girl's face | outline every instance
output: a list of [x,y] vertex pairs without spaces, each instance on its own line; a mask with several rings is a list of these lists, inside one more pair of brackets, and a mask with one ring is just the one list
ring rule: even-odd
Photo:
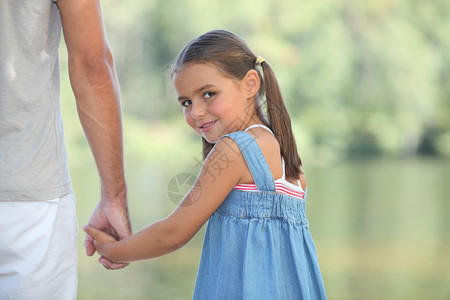
[[245,126],[249,124],[254,117],[255,106],[254,101],[256,93],[259,88],[259,80],[256,73],[251,71],[240,81],[236,79],[224,76],[215,65],[211,64],[195,63],[191,63],[185,65],[179,72],[174,74],[173,80],[179,103],[183,108],[185,122],[210,143],[214,143],[222,136],[229,133],[245,129]]

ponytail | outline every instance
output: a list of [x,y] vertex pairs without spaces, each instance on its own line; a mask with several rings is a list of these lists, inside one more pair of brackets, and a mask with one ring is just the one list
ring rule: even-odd
[[[266,112],[269,125],[280,145],[281,155],[284,157],[286,177],[297,178],[303,173],[301,159],[298,153],[294,135],[292,129],[290,117],[288,112],[275,75],[269,64],[264,59],[262,62],[255,65],[260,65],[263,72],[262,91],[265,95],[266,101]],[[260,108],[259,110],[262,115],[262,109]]]

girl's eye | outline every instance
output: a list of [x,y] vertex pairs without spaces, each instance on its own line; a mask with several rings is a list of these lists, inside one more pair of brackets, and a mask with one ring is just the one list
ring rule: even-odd
[[180,103],[183,107],[187,107],[191,105],[192,103],[192,101],[190,100],[185,100]]
[[203,96],[205,99],[209,99],[213,97],[216,93],[212,92],[207,92],[203,94]]

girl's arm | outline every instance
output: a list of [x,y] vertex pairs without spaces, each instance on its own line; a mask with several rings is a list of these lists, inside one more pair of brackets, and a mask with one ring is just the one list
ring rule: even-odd
[[245,174],[249,173],[246,163],[237,145],[229,138],[223,138],[218,141],[203,164],[196,181],[190,190],[174,211],[167,217],[152,224],[135,234],[119,241],[105,233],[90,226],[82,228],[95,239],[94,244],[99,254],[115,262],[129,262],[157,257],[174,251],[185,245],[198,231],[222,203],[233,188]]

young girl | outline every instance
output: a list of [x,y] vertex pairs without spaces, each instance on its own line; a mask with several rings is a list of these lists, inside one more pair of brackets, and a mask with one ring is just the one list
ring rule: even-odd
[[[99,254],[115,262],[129,262],[157,257],[176,250],[188,242],[204,224],[209,219],[193,299],[327,299],[320,271],[315,248],[305,215],[306,183],[287,111],[274,74],[268,63],[260,57],[256,57],[243,40],[230,32],[217,30],[202,35],[190,42],[179,54],[173,66],[171,74],[186,123],[202,136],[204,162],[194,185],[179,205],[169,216],[154,223],[134,235],[119,241],[90,226],[84,227],[85,231],[95,239],[94,244]],[[265,98],[266,104],[260,103]]]

